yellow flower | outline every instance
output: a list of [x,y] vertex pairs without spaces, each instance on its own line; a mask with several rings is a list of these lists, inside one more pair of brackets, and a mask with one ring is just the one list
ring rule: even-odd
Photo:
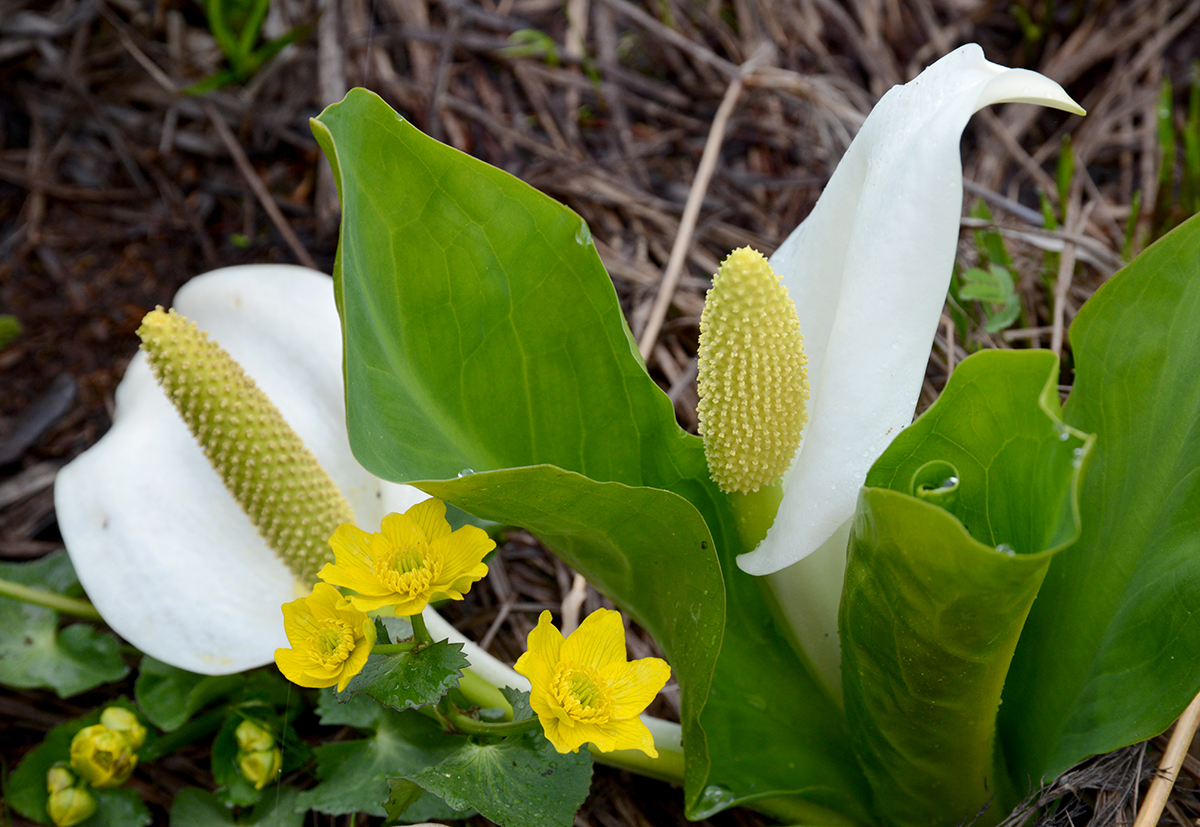
[[660,658],[644,658],[627,663],[623,623],[619,612],[600,609],[588,616],[566,640],[552,624],[550,611],[544,611],[528,637],[528,648],[513,668],[531,682],[530,703],[548,739],[560,753],[575,752],[588,741],[604,752],[620,749],[638,749],[656,759],[653,736],[639,717],[669,678],[671,668]]
[[329,541],[335,552],[336,563],[324,565],[318,575],[322,580],[357,592],[347,598],[357,609],[368,611],[395,605],[395,615],[410,616],[420,613],[431,600],[448,598],[460,601],[472,584],[487,574],[487,567],[481,560],[496,545],[485,532],[474,526],[465,526],[452,533],[446,520],[444,502],[430,499],[417,504],[402,514],[389,514],[383,519],[380,533],[368,533],[348,524],[340,526]]
[[77,773],[96,789],[105,789],[120,786],[127,781],[136,765],[138,758],[127,736],[122,732],[110,729],[101,723],[81,729],[73,738],[70,747],[70,765]]
[[365,664],[376,639],[375,623],[363,612],[346,604],[338,590],[325,583],[317,583],[310,595],[283,605],[284,629],[292,649],[276,649],[275,661],[279,669],[292,682],[303,687],[320,688],[336,685],[339,693]]

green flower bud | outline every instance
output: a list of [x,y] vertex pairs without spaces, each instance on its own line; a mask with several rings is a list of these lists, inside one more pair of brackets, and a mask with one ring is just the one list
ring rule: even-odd
[[47,792],[54,793],[63,790],[74,785],[76,782],[75,776],[71,773],[66,764],[60,762],[53,765],[49,770],[47,774]]
[[282,766],[282,752],[277,746],[270,749],[238,753],[238,765],[243,776],[254,785],[256,790],[260,790],[277,777]]
[[103,710],[99,722],[110,730],[124,734],[132,750],[137,750],[144,744],[147,732],[135,714],[122,707],[112,706]]
[[86,789],[82,787],[68,787],[52,791],[46,805],[48,815],[57,827],[71,827],[85,821],[95,812],[97,804],[93,795]]
[[137,756],[124,733],[112,730],[100,723],[80,730],[73,738],[70,749],[70,764],[75,771],[92,786],[101,789],[120,786],[128,779],[137,763]]
[[262,727],[252,720],[247,719],[241,722],[235,731],[235,736],[240,752],[252,752],[268,750],[275,746],[275,739],[273,733],[268,729]]
[[277,776],[282,766],[282,752],[278,747],[273,733],[269,728],[261,726],[256,722],[248,719],[242,721],[235,730],[235,738],[239,748],[236,758],[240,771],[259,791]]
[[153,372],[224,483],[274,552],[285,562],[297,579],[310,588],[320,567],[333,559],[327,540],[341,524],[354,522],[352,509],[330,477],[266,395],[227,352],[183,316],[158,309],[147,314],[138,330]]

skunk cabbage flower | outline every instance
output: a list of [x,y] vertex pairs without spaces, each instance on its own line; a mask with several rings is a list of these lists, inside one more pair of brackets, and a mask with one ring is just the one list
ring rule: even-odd
[[859,489],[870,467],[897,433],[911,422],[953,267],[963,198],[959,141],[969,117],[984,106],[1004,102],[1028,102],[1084,114],[1056,83],[1033,71],[1003,68],[986,60],[979,45],[964,46],[932,64],[913,81],[888,91],[869,114],[809,217],[786,239],[769,261],[796,306],[808,361],[809,421],[790,470],[783,478],[783,498],[772,527],[756,549],[737,558],[740,568],[753,575],[774,573],[814,553],[853,516]]
[[[229,674],[272,662],[276,649],[288,646],[279,606],[308,592],[264,540],[216,472],[152,374],[145,353],[138,352],[117,390],[113,427],[99,442],[58,472],[54,499],[62,536],[84,590],[111,627],[144,652],[171,665],[202,674]],[[307,269],[288,265],[253,265],[222,269],[193,279],[178,292],[173,306],[209,333],[254,379],[332,479],[362,525],[378,525],[386,513],[405,510],[426,496],[412,488],[382,481],[367,473],[351,455],[345,424],[340,326],[329,277]]]

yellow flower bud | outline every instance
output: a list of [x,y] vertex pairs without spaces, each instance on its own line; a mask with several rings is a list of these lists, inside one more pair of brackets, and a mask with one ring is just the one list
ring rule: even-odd
[[260,790],[276,778],[282,766],[282,751],[277,747],[269,749],[238,753],[238,765],[243,776],[254,785],[256,790]]
[[137,750],[144,744],[147,732],[135,714],[122,707],[112,706],[103,710],[100,719],[100,723],[112,731],[124,734],[132,750]]
[[273,734],[270,730],[260,726],[254,721],[248,719],[241,722],[235,731],[235,737],[240,752],[252,752],[268,750],[275,746],[275,739]]
[[724,492],[751,493],[779,481],[790,466],[800,443],[801,432],[807,420],[806,405],[808,394],[807,363],[796,307],[765,257],[748,247],[733,251],[722,264],[706,297],[701,319],[698,364],[699,418],[710,474]]
[[92,786],[101,789],[120,786],[128,779],[137,763],[137,756],[125,734],[112,730],[100,723],[80,730],[73,738],[70,749],[70,763],[72,768]]
[[311,587],[321,566],[330,561],[332,555],[326,541],[342,523],[354,523],[353,511],[341,492],[268,397],[226,351],[182,315],[158,309],[147,314],[138,330],[153,372],[224,483],[267,542],[302,583]]
[[63,790],[74,785],[76,780],[74,775],[70,771],[65,764],[60,762],[52,766],[47,773],[47,792],[54,793]]
[[89,818],[95,811],[97,806],[94,796],[86,789],[82,787],[68,787],[51,792],[46,805],[48,815],[57,827],[71,827],[80,823]]

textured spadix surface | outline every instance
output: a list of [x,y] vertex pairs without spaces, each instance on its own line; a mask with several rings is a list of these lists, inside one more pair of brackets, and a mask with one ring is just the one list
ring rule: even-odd
[[[113,427],[98,443],[60,471],[55,485],[55,503],[62,535],[84,589],[110,626],[141,650],[169,664],[203,674],[231,673],[271,662],[275,649],[287,646],[280,606],[297,597],[297,584],[222,483],[139,352],[118,389]],[[348,500],[361,528],[375,531],[386,512],[401,511],[426,496],[411,488],[382,481],[364,471],[351,454],[346,434],[341,371],[341,333],[330,278],[314,271],[287,265],[254,265],[222,269],[193,279],[175,296],[174,306],[225,348],[279,409]]]
[[1027,102],[1083,113],[1057,84],[1038,73],[1001,67],[986,60],[979,45],[966,45],[935,62],[910,83],[892,88],[871,111],[811,214],[769,259],[796,304],[809,363],[809,423],[791,471],[784,479],[784,497],[774,524],[759,548],[738,558],[739,566],[751,574],[773,573],[811,554],[853,515],[858,491],[872,463],[911,420],[951,274],[962,206],[962,176],[959,141],[969,117],[984,106],[1004,102]]
[[314,583],[318,568],[334,559],[328,540],[342,524],[354,522],[353,512],[337,487],[269,399],[237,363],[191,321],[174,310],[164,311],[160,308],[146,315],[138,332],[155,377],[197,439],[214,469],[270,546],[304,585]]
[[698,357],[699,419],[709,471],[722,490],[750,493],[778,481],[789,468],[806,419],[805,402],[808,392],[803,341],[795,308],[780,280],[760,253],[746,247],[735,250],[723,261],[708,292],[700,324],[700,344]]

